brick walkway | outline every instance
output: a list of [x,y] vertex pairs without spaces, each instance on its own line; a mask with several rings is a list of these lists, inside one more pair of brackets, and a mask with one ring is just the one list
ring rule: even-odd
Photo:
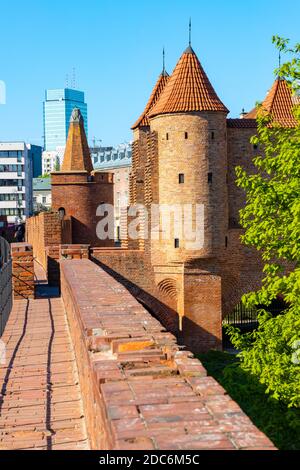
[[76,365],[66,317],[61,299],[56,299],[16,300],[2,338],[6,345],[6,366],[0,366],[0,449],[89,449],[87,438]]
[[250,419],[213,378],[208,376],[201,362],[188,351],[181,349],[173,335],[166,331],[158,321],[131,295],[127,289],[102,269],[87,259],[71,260],[61,260],[61,288],[63,301],[67,311],[70,328],[78,359],[78,370],[84,389],[83,397],[86,413],[86,420],[93,449],[144,450],[239,449],[275,449],[271,441],[252,423]]

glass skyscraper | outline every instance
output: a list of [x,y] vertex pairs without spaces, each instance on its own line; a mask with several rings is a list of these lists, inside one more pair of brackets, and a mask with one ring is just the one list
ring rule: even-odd
[[63,89],[58,89],[46,90],[44,106],[44,149],[47,151],[55,151],[59,147],[65,146],[69,127],[70,119],[72,111],[75,107],[79,108],[83,117],[86,134],[88,137],[87,110],[87,105],[84,101],[84,92],[72,89],[67,88]]

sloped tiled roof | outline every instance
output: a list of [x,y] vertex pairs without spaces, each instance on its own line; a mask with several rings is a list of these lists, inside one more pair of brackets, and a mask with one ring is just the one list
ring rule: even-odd
[[63,163],[61,167],[61,172],[85,171],[89,172],[89,173],[93,171],[93,167],[92,163],[88,144],[84,128],[84,124],[82,116],[79,109],[74,108],[71,118],[65,152],[64,155]]
[[33,178],[32,183],[33,181],[32,187],[33,185],[33,191],[51,191],[51,178],[49,177],[45,178],[39,177],[35,178]]
[[230,128],[255,128],[257,127],[257,123],[255,119],[247,118],[237,118],[235,119],[227,119],[227,127]]
[[[262,104],[263,109],[267,111],[272,117],[273,121],[285,127],[294,127],[297,123],[292,111],[293,107],[296,103],[295,97],[292,95],[292,91],[285,79],[277,78]],[[257,116],[257,108],[255,108],[245,115],[245,119],[255,119]]]
[[136,122],[134,124],[131,129],[133,130],[139,127],[148,126],[150,125],[149,118],[148,120],[148,115],[150,111],[156,103],[158,100],[161,94],[170,77],[169,77],[168,73],[164,70],[163,71],[160,75],[153,90],[146,106],[143,112]]
[[200,63],[193,49],[189,46],[182,55],[160,97],[156,104],[149,113],[149,118],[159,114],[196,111],[222,111],[228,113],[228,109],[224,105],[218,97]]

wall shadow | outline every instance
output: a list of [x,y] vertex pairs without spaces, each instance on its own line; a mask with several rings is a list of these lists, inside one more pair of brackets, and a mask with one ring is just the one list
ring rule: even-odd
[[176,336],[178,344],[183,347],[186,347],[194,353],[206,352],[211,349],[222,349],[222,344],[221,340],[188,318],[183,316],[183,326],[181,332],[179,328],[179,316],[177,312],[126,278],[103,263],[98,259],[92,256],[91,260],[126,288],[138,302],[142,304],[149,313],[160,322],[165,329]]

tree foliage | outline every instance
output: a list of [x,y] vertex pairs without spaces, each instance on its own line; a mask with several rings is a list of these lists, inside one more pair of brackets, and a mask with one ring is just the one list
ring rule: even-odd
[[287,54],[287,61],[274,72],[279,76],[286,79],[291,87],[295,98],[294,114],[297,124],[294,128],[282,128],[258,104],[257,123],[257,135],[252,138],[252,143],[259,146],[260,154],[253,160],[256,168],[256,174],[249,174],[241,167],[236,167],[237,183],[246,193],[246,205],[240,212],[240,223],[245,230],[242,240],[244,244],[255,247],[261,254],[264,264],[264,277],[260,290],[244,295],[243,302],[247,305],[269,305],[279,295],[283,296],[287,306],[283,313],[275,318],[261,308],[259,316],[259,326],[256,331],[243,335],[236,329],[229,327],[229,334],[234,345],[240,350],[241,367],[256,376],[267,388],[267,392],[277,399],[291,406],[300,407],[300,230],[300,102],[299,98],[300,82],[300,43],[290,49],[288,40],[274,36],[273,42],[281,54]]

